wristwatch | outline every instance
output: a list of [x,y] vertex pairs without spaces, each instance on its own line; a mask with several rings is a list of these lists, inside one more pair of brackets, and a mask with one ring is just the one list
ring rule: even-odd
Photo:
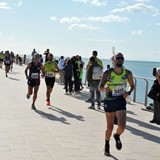
[[131,91],[130,91],[127,92],[129,96],[131,93]]

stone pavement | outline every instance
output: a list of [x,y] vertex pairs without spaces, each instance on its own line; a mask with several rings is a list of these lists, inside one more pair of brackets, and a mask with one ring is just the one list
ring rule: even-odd
[[[112,135],[110,143],[112,157],[105,157],[103,153],[104,141],[104,134],[106,126],[105,121],[105,115],[102,107],[102,110],[89,110],[88,107],[91,104],[84,102],[88,97],[88,90],[84,89],[81,94],[69,96],[64,94],[63,86],[56,84],[51,98],[52,107],[47,107],[45,101],[45,86],[44,79],[41,80],[41,85],[39,91],[38,98],[36,103],[37,111],[33,111],[31,108],[31,104],[32,98],[26,100],[27,85],[24,73],[25,66],[14,65],[13,72],[10,73],[8,78],[5,77],[4,70],[0,70],[0,160],[160,160],[160,126],[154,124],[150,124],[148,120],[152,120],[153,112],[143,111],[144,106],[136,103],[133,103],[127,106],[127,124],[125,132],[121,137],[123,148],[119,152],[115,147],[115,143]],[[115,125],[114,130],[117,129]]]

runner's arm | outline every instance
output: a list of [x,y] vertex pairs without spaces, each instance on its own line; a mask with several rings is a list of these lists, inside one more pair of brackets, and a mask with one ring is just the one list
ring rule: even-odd
[[29,68],[30,70],[31,64],[29,63],[26,68],[25,71],[26,80],[27,79],[29,79],[28,72]]
[[108,80],[109,74],[109,70],[108,70],[104,72],[101,79],[99,86],[99,90],[102,92],[109,92],[109,87],[107,87],[109,86],[105,87],[106,83]]
[[43,65],[41,65],[41,67],[42,77],[45,77],[45,70]]
[[[124,94],[124,98],[125,98],[130,95],[133,90],[134,90],[135,86],[133,80],[133,76],[131,71],[127,70],[127,75],[128,79],[129,87],[128,91]],[[127,92],[127,96],[126,94]]]
[[59,72],[59,68],[57,64],[56,65],[56,71],[54,72]]

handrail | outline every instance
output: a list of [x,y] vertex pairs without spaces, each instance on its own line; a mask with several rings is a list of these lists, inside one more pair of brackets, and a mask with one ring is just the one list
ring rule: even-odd
[[[140,95],[143,97],[144,96],[144,101],[143,101],[139,103],[143,103],[146,107],[148,103],[148,95],[147,97],[149,87],[153,84],[154,79],[144,77],[134,76],[133,78],[135,82],[135,88],[133,94],[133,102],[137,102],[136,98],[138,93],[138,89],[140,94],[140,90],[141,92],[144,91],[144,94],[145,95]],[[138,86],[138,80],[142,80],[145,81],[145,87],[143,91],[143,88],[142,86]],[[140,84],[144,84],[143,82]]]

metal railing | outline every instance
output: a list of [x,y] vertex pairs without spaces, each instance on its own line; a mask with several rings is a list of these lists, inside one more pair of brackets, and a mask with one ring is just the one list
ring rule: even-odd
[[136,102],[144,104],[146,107],[148,103],[152,103],[154,101],[149,98],[148,97],[147,95],[153,83],[154,79],[143,77],[135,77],[137,76],[133,77],[134,78],[135,88],[133,92],[130,97],[132,97],[130,98],[134,101],[132,102]]

